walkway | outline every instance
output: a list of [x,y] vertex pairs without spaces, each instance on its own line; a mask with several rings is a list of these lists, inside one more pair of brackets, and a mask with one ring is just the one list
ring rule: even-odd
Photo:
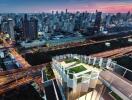
[[117,75],[117,74],[107,70],[108,71],[104,71],[100,73],[99,79],[103,81],[101,82],[104,82],[107,86],[111,88],[112,87],[113,87],[119,91],[123,94],[130,99],[132,99],[132,82],[131,82],[124,78],[119,75]]

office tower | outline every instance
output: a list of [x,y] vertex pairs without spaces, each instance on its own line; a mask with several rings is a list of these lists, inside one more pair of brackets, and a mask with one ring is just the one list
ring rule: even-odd
[[1,25],[0,23],[0,32],[2,32]]
[[38,23],[37,19],[36,19],[32,17],[29,22],[29,34],[31,39],[37,39],[38,35],[37,36],[38,30]]
[[111,21],[111,16],[109,15],[107,16],[106,17],[106,21],[105,19],[106,23],[106,26],[109,26]]
[[2,17],[1,15],[0,18],[0,24],[1,26]]
[[22,25],[23,31],[22,38],[25,40],[29,39],[29,22],[27,18],[27,13],[26,15],[25,13],[24,18],[22,21]]
[[9,18],[10,19],[5,20],[1,23],[1,27],[0,31],[5,33],[9,34],[9,36],[13,41],[15,38],[15,33],[14,29],[15,23],[13,19]]
[[94,27],[95,32],[99,32],[100,30],[101,22],[101,18],[102,12],[100,12],[96,11],[96,16],[95,20]]
[[8,28],[7,33],[9,34],[11,39],[14,40],[15,38],[15,33],[14,28],[15,24],[13,20],[12,19],[8,19]]
[[126,15],[126,20],[130,18],[131,16],[131,14],[129,10],[128,13]]
[[28,21],[27,14],[25,14],[24,19],[22,23],[23,23],[23,39],[26,40],[32,40],[37,38],[37,34],[38,30],[37,26],[38,22],[35,18],[32,18],[29,20]]
[[68,13],[68,9],[66,9],[66,15]]
[[8,24],[7,21],[3,21],[5,22],[2,22],[1,27],[1,31],[5,33],[7,33],[8,28]]
[[75,20],[75,26],[74,31],[78,31],[80,29],[81,23],[79,17]]

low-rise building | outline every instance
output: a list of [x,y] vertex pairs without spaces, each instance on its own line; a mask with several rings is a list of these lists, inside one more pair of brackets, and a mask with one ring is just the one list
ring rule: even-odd
[[31,42],[22,42],[21,45],[22,47],[27,48],[37,47],[42,46],[46,44],[46,41],[44,40],[35,40]]

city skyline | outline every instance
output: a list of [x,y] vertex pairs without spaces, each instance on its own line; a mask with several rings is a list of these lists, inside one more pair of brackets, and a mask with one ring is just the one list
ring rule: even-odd
[[95,12],[97,10],[101,11],[105,13],[115,13],[119,12],[126,13],[124,12],[132,11],[132,1],[130,0],[98,0],[27,0],[11,0],[13,1],[7,0],[1,0],[0,3],[0,12],[3,13],[37,13],[46,12],[57,11],[65,11],[63,10],[68,9],[69,12],[74,12],[78,11],[82,12],[84,11],[91,12]]

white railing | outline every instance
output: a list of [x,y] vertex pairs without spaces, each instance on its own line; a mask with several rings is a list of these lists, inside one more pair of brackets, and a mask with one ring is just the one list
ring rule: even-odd
[[[83,76],[79,77],[74,77],[74,73],[73,75],[73,79],[70,79],[68,75],[67,74],[69,73],[65,73],[65,71],[64,69],[62,74],[61,72],[61,76],[63,74],[64,79],[67,83],[67,86],[70,87],[74,88],[78,85],[76,84],[81,84],[77,82],[80,77],[81,79],[82,77],[81,82],[82,85],[80,85],[86,89],[82,89],[84,90],[89,88],[90,87],[94,88],[96,85],[96,80],[94,79],[99,79],[104,83],[108,85],[108,87],[112,88],[111,87],[111,86],[115,87],[119,92],[116,93],[120,95],[121,95],[122,98],[126,98],[125,99],[126,100],[127,100],[126,97],[127,98],[132,99],[132,93],[131,89],[132,87],[130,82],[126,80],[122,79],[125,78],[126,78],[131,81],[132,81],[131,75],[132,77],[132,71],[120,65],[119,65],[110,59],[102,58],[100,58],[88,56],[73,54],[67,54],[65,55],[57,56],[53,58],[53,63],[56,64],[56,67],[59,67],[55,69],[59,70],[57,69],[62,67],[58,66],[57,65],[54,61],[66,59],[64,58],[76,58],[80,59],[81,62],[95,66],[102,69],[102,71],[98,76],[95,72],[95,75],[94,73],[90,75],[85,76],[85,73]],[[102,77],[106,77],[105,79],[101,78],[100,79],[101,75],[105,72],[105,75]],[[112,71],[111,75],[106,75],[108,74],[106,70],[110,70],[108,72]],[[119,75],[112,74],[115,73]],[[116,92],[114,89],[112,90]],[[87,85],[84,85],[85,83]],[[128,85],[128,89],[127,87]],[[124,88],[125,87],[127,88]]]
[[105,58],[100,58],[88,56],[75,54],[66,54],[64,55],[56,56],[52,58],[53,63],[55,62],[53,61],[62,60],[68,58],[76,58],[80,59],[81,62],[96,66],[97,66],[103,69],[110,70],[120,75],[125,78],[126,78],[131,81],[132,81],[132,79],[130,79],[131,77],[128,78],[127,75],[130,75],[128,76],[132,75],[132,71],[124,67],[117,64],[110,59],[108,58],[109,59]]

